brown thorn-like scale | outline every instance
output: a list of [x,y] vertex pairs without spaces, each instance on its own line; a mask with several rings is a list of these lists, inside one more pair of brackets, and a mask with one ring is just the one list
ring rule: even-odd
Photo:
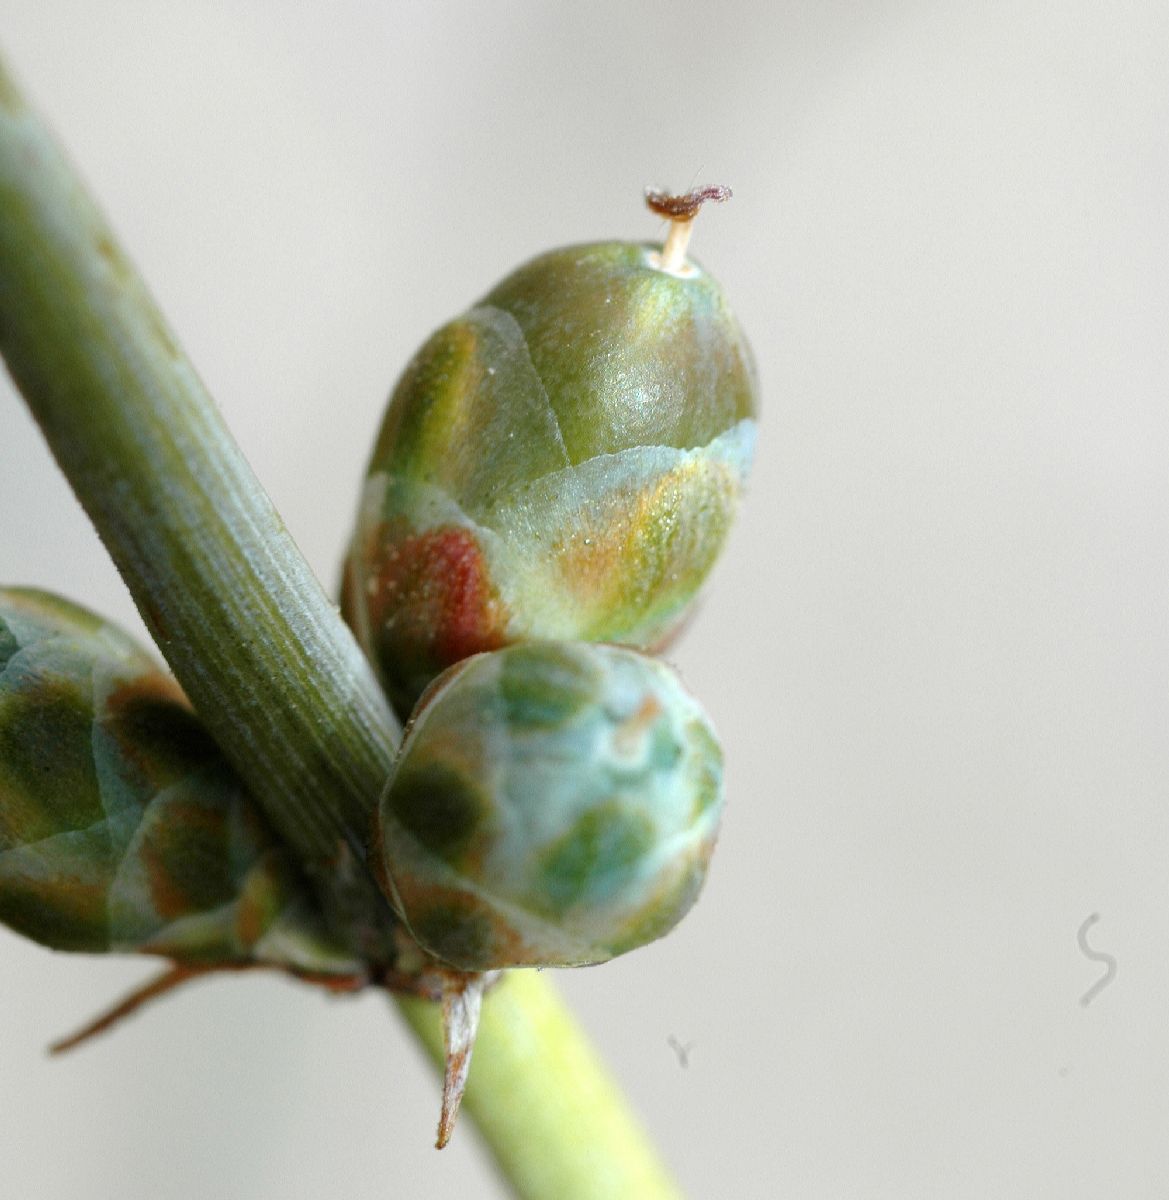
[[435,1148],[442,1149],[449,1143],[468,1078],[471,1058],[478,1030],[482,1001],[485,991],[500,978],[502,972],[470,973],[450,971],[443,976],[442,1013],[445,1059],[441,1112]]
[[48,1049],[50,1054],[57,1055],[70,1050],[106,1031],[134,1013],[142,1006],[150,1001],[171,991],[192,979],[208,973],[211,968],[192,967],[175,964],[74,1033],[51,1044]]
[[286,968],[267,963],[225,963],[205,965],[174,964],[74,1033],[51,1044],[48,1049],[50,1054],[57,1055],[68,1051],[107,1031],[133,1014],[145,1004],[168,993],[189,981],[209,975],[257,970],[281,970],[303,982],[322,987],[335,994],[349,994],[361,990],[372,982],[365,974],[343,975]]

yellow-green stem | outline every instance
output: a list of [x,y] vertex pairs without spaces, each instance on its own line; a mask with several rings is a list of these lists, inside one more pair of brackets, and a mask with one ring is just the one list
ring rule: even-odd
[[[681,1195],[647,1142],[640,1124],[545,974],[519,969],[508,973],[484,1000],[479,1034],[463,1105],[484,1138],[502,1174],[523,1200],[675,1200]],[[399,997],[398,1006],[435,1063],[442,1064],[443,1041],[436,1005]],[[533,1153],[533,1147],[556,1146],[555,1154]]]

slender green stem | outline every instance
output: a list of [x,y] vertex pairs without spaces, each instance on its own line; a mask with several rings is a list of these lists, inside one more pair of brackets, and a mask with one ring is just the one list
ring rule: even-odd
[[150,631],[194,705],[285,839],[297,850],[331,910],[360,932],[359,945],[372,953],[390,920],[387,907],[365,869],[338,872],[339,859],[362,859],[371,814],[392,765],[397,740],[393,717],[362,655],[298,551],[129,261],[47,130],[9,82],[0,78],[0,349],[59,463],[125,579]]
[[[355,940],[372,958],[385,951],[390,912],[361,864],[370,812],[391,767],[397,728],[363,658],[287,533],[129,262],[45,127],[23,101],[0,65],[0,351],[65,473],[109,549],[158,644],[201,715],[317,883],[332,912],[360,931]],[[487,1002],[465,1106],[518,1195],[543,1200],[626,1195],[648,1200],[677,1195],[615,1088],[544,977],[526,973],[505,982]],[[430,1048],[437,1046],[437,1010],[425,1002],[400,1001],[409,1021]]]
[[[523,1200],[667,1200],[681,1195],[648,1144],[637,1118],[545,977],[529,970],[512,970],[484,1000],[479,1035],[463,1105],[485,1139],[501,1172]],[[398,1005],[435,1063],[442,1062],[442,1034],[434,1004],[398,997]],[[551,1154],[536,1149],[556,1147]]]

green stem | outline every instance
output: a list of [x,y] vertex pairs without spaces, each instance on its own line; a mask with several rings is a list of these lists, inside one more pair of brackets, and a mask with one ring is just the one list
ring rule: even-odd
[[[385,952],[391,913],[361,863],[371,811],[391,767],[398,732],[364,659],[289,536],[140,280],[45,126],[25,104],[0,64],[0,351],[66,475],[109,549],[160,648],[201,715],[316,882],[330,910],[358,931],[354,938],[372,959]],[[466,1105],[518,1195],[535,1198],[635,1196],[649,1200],[676,1194],[594,1055],[542,976],[530,974],[506,982],[486,1004]],[[430,1004],[401,1001],[409,1021],[433,1045],[438,1014]]]
[[[479,1034],[462,1108],[472,1117],[486,1141],[500,1171],[523,1200],[627,1200],[667,1200],[681,1195],[651,1150],[639,1123],[612,1078],[602,1067],[572,1017],[545,978],[532,970],[512,970],[484,1000]],[[434,1004],[396,997],[400,1009],[435,1063],[442,1064],[442,1034]]]
[[330,910],[358,933],[358,947],[374,955],[391,922],[384,899],[364,869],[337,872],[338,859],[364,857],[365,834],[397,749],[395,723],[368,666],[290,537],[131,264],[48,131],[0,72],[0,351],[63,470],[110,552],[154,638],[194,705],[286,841],[296,849]]

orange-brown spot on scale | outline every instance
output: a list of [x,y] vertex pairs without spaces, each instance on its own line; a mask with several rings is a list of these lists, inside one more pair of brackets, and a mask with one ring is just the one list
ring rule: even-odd
[[146,870],[151,899],[156,915],[166,923],[188,913],[192,907],[189,896],[170,873],[164,857],[155,850],[143,847],[142,856]]
[[481,899],[458,887],[426,882],[413,875],[400,873],[394,877],[398,899],[409,930],[423,948],[441,960],[461,969],[478,969],[490,965],[493,939],[492,916]]
[[590,513],[594,525],[556,547],[557,568],[564,588],[581,604],[603,613],[603,629],[584,632],[619,639],[651,618],[654,605],[676,585],[669,572],[672,562],[670,542],[678,524],[680,505],[688,475],[695,471],[694,463],[686,462],[650,480],[638,480],[640,486],[612,494]]
[[235,931],[241,945],[251,948],[259,941],[266,929],[271,915],[268,905],[263,902],[265,898],[260,898],[245,891],[241,896],[237,905]]
[[216,906],[231,898],[235,887],[228,870],[225,818],[223,811],[194,803],[170,803],[167,808],[165,822],[153,822],[138,851],[145,869],[152,903],[158,917],[166,921]]
[[466,529],[437,530],[429,536],[422,552],[424,560],[437,578],[445,582],[441,602],[439,653],[443,660],[453,663],[479,651],[499,648],[504,640],[497,596],[489,580],[483,555],[476,539]]
[[112,714],[116,715],[145,703],[164,702],[179,704],[185,709],[189,708],[189,704],[181,687],[174,678],[160,671],[141,675],[124,682],[109,692],[105,700],[107,710]]
[[115,741],[123,771],[132,767],[136,786],[151,792],[167,787],[176,778],[217,758],[218,751],[209,734],[196,717],[178,684],[173,679],[159,672],[139,676],[121,685],[109,694],[99,715],[99,726]]
[[586,604],[595,604],[600,598],[620,593],[628,569],[623,560],[629,538],[629,519],[622,505],[618,508],[599,508],[588,513],[593,523],[579,529],[571,536],[558,541],[551,548],[565,591]]
[[401,638],[427,645],[435,661],[445,667],[480,651],[497,649],[505,644],[506,611],[490,578],[483,552],[474,534],[466,528],[450,525],[416,534],[386,523],[371,539],[373,569],[369,603],[371,623],[375,629],[390,624],[401,629]]
[[250,948],[258,942],[278,914],[278,908],[282,898],[295,886],[289,878],[289,867],[283,851],[276,847],[265,852],[248,873],[239,892],[236,908],[235,931],[241,945]]
[[509,965],[534,965],[543,961],[538,948],[531,945],[511,924],[508,918],[493,909],[490,898],[455,885],[428,882],[413,875],[396,880],[397,890],[408,926],[423,948],[461,970],[488,970]]
[[614,743],[619,753],[632,755],[664,709],[657,697],[651,694],[647,694],[638,709],[618,726],[614,733]]

